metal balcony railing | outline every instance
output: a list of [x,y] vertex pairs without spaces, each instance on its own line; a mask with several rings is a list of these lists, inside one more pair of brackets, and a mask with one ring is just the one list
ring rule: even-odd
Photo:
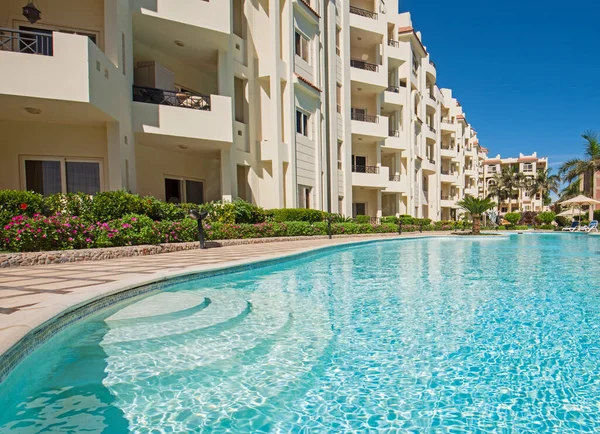
[[52,34],[37,32],[17,30],[5,28],[0,28],[0,51],[8,51],[32,54],[51,56],[53,55],[53,39]]
[[455,200],[456,198],[456,196],[448,195],[443,195],[442,193],[441,198],[441,200]]
[[379,66],[379,65],[372,64],[364,61],[351,59],[350,63],[351,67],[352,67],[369,71],[378,72]]
[[378,14],[374,12],[362,9],[354,6],[350,6],[350,13],[365,17],[376,20],[378,19]]
[[352,168],[352,172],[358,173],[375,174],[379,174],[379,167],[377,166],[354,165],[353,165]]
[[370,115],[363,113],[352,111],[351,112],[351,119],[353,120],[365,122],[375,123],[379,123],[379,117],[376,115]]
[[437,98],[432,94],[429,94],[429,97],[435,102],[437,102]]
[[390,46],[397,47],[398,49],[399,45],[399,41],[394,41],[396,40],[389,39],[388,41],[388,45]]
[[436,134],[437,132],[437,130],[433,127],[429,125],[428,126],[429,130],[433,133]]
[[390,175],[389,177],[389,181],[396,182],[400,182],[401,180],[401,175]]
[[428,158],[428,160],[431,164],[435,165],[435,160],[431,158]]
[[429,60],[430,65],[431,65],[435,68],[436,68],[436,64],[431,60]]
[[395,93],[399,93],[400,89],[400,87],[398,86],[393,86],[391,85],[387,87],[386,91],[387,91]]
[[198,110],[211,111],[211,105],[210,96],[197,94],[189,92],[182,92],[159,89],[145,87],[133,85],[133,101],[160,105],[164,105],[180,107]]
[[447,123],[452,124],[453,122],[453,120],[451,118],[447,117],[443,117],[442,120],[443,123]]
[[454,147],[453,147],[449,145],[441,145],[441,149],[448,150],[454,150]]
[[388,132],[388,136],[391,137],[400,137],[400,131],[398,130],[391,130]]
[[446,175],[454,175],[456,174],[453,170],[445,169],[441,169],[441,174]]

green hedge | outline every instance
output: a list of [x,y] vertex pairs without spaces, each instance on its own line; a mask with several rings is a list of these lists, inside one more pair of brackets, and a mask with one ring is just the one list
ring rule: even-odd
[[289,222],[293,221],[300,222],[318,222],[323,221],[328,214],[320,210],[297,208],[283,208],[281,209],[276,209],[265,211],[267,218],[275,222]]

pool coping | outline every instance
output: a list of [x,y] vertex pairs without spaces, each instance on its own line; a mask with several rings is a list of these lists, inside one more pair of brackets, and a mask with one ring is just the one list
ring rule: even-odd
[[[267,267],[276,263],[286,262],[308,257],[332,250],[370,244],[396,241],[450,237],[450,234],[438,233],[430,234],[413,234],[405,236],[385,236],[367,239],[353,239],[341,243],[305,248],[292,253],[268,255],[256,258],[244,259],[217,264],[211,264],[188,267],[184,269],[154,273],[148,276],[129,278],[100,285],[92,288],[87,292],[69,298],[70,303],[39,303],[39,309],[44,311],[38,315],[34,314],[28,318],[30,329],[16,331],[12,336],[17,338],[7,342],[0,341],[0,385],[21,361],[55,335],[71,325],[119,302],[162,290],[165,286],[198,278],[204,279],[257,268]],[[13,328],[27,328],[27,325],[14,325]],[[47,317],[49,308],[52,308],[51,316]]]

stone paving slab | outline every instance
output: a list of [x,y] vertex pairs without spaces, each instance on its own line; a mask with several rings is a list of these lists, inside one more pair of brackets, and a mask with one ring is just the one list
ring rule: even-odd
[[66,309],[86,303],[103,296],[115,293],[146,284],[182,275],[276,258],[292,254],[301,253],[333,245],[351,244],[364,241],[435,236],[448,236],[449,232],[429,232],[398,235],[382,234],[369,237],[317,239],[271,243],[247,244],[201,250],[197,249],[150,256],[129,257],[91,262],[75,262],[0,269],[0,356],[26,334]]

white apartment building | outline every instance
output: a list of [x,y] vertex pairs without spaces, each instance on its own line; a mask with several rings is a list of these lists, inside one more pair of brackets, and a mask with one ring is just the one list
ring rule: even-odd
[[[495,175],[501,173],[502,169],[506,167],[511,167],[526,177],[532,178],[536,176],[538,170],[546,170],[548,167],[548,161],[547,157],[538,157],[536,152],[530,155],[520,153],[519,157],[503,158],[499,155],[493,158],[487,158],[487,148],[485,154],[481,154],[484,159],[480,171],[481,177],[481,186],[480,193],[485,197],[489,195],[490,191],[490,186],[495,183]],[[542,194],[540,192],[532,196],[524,189],[520,189],[517,199],[511,199],[511,204],[510,208],[508,200],[499,203],[498,210],[501,214],[511,211],[535,211],[539,212],[547,210],[548,206],[544,206]]]
[[437,88],[437,70],[406,12],[398,15],[398,1],[366,0],[207,0],[36,0],[42,18],[32,23],[22,15],[26,0],[3,0],[0,7],[0,189],[30,189],[44,194],[81,191],[88,193],[121,188],[166,200],[199,202],[239,197],[267,208],[307,207],[350,215],[366,214],[374,218],[404,213],[436,220],[457,218],[457,201],[467,194],[478,195],[480,161],[477,137],[451,90]]

